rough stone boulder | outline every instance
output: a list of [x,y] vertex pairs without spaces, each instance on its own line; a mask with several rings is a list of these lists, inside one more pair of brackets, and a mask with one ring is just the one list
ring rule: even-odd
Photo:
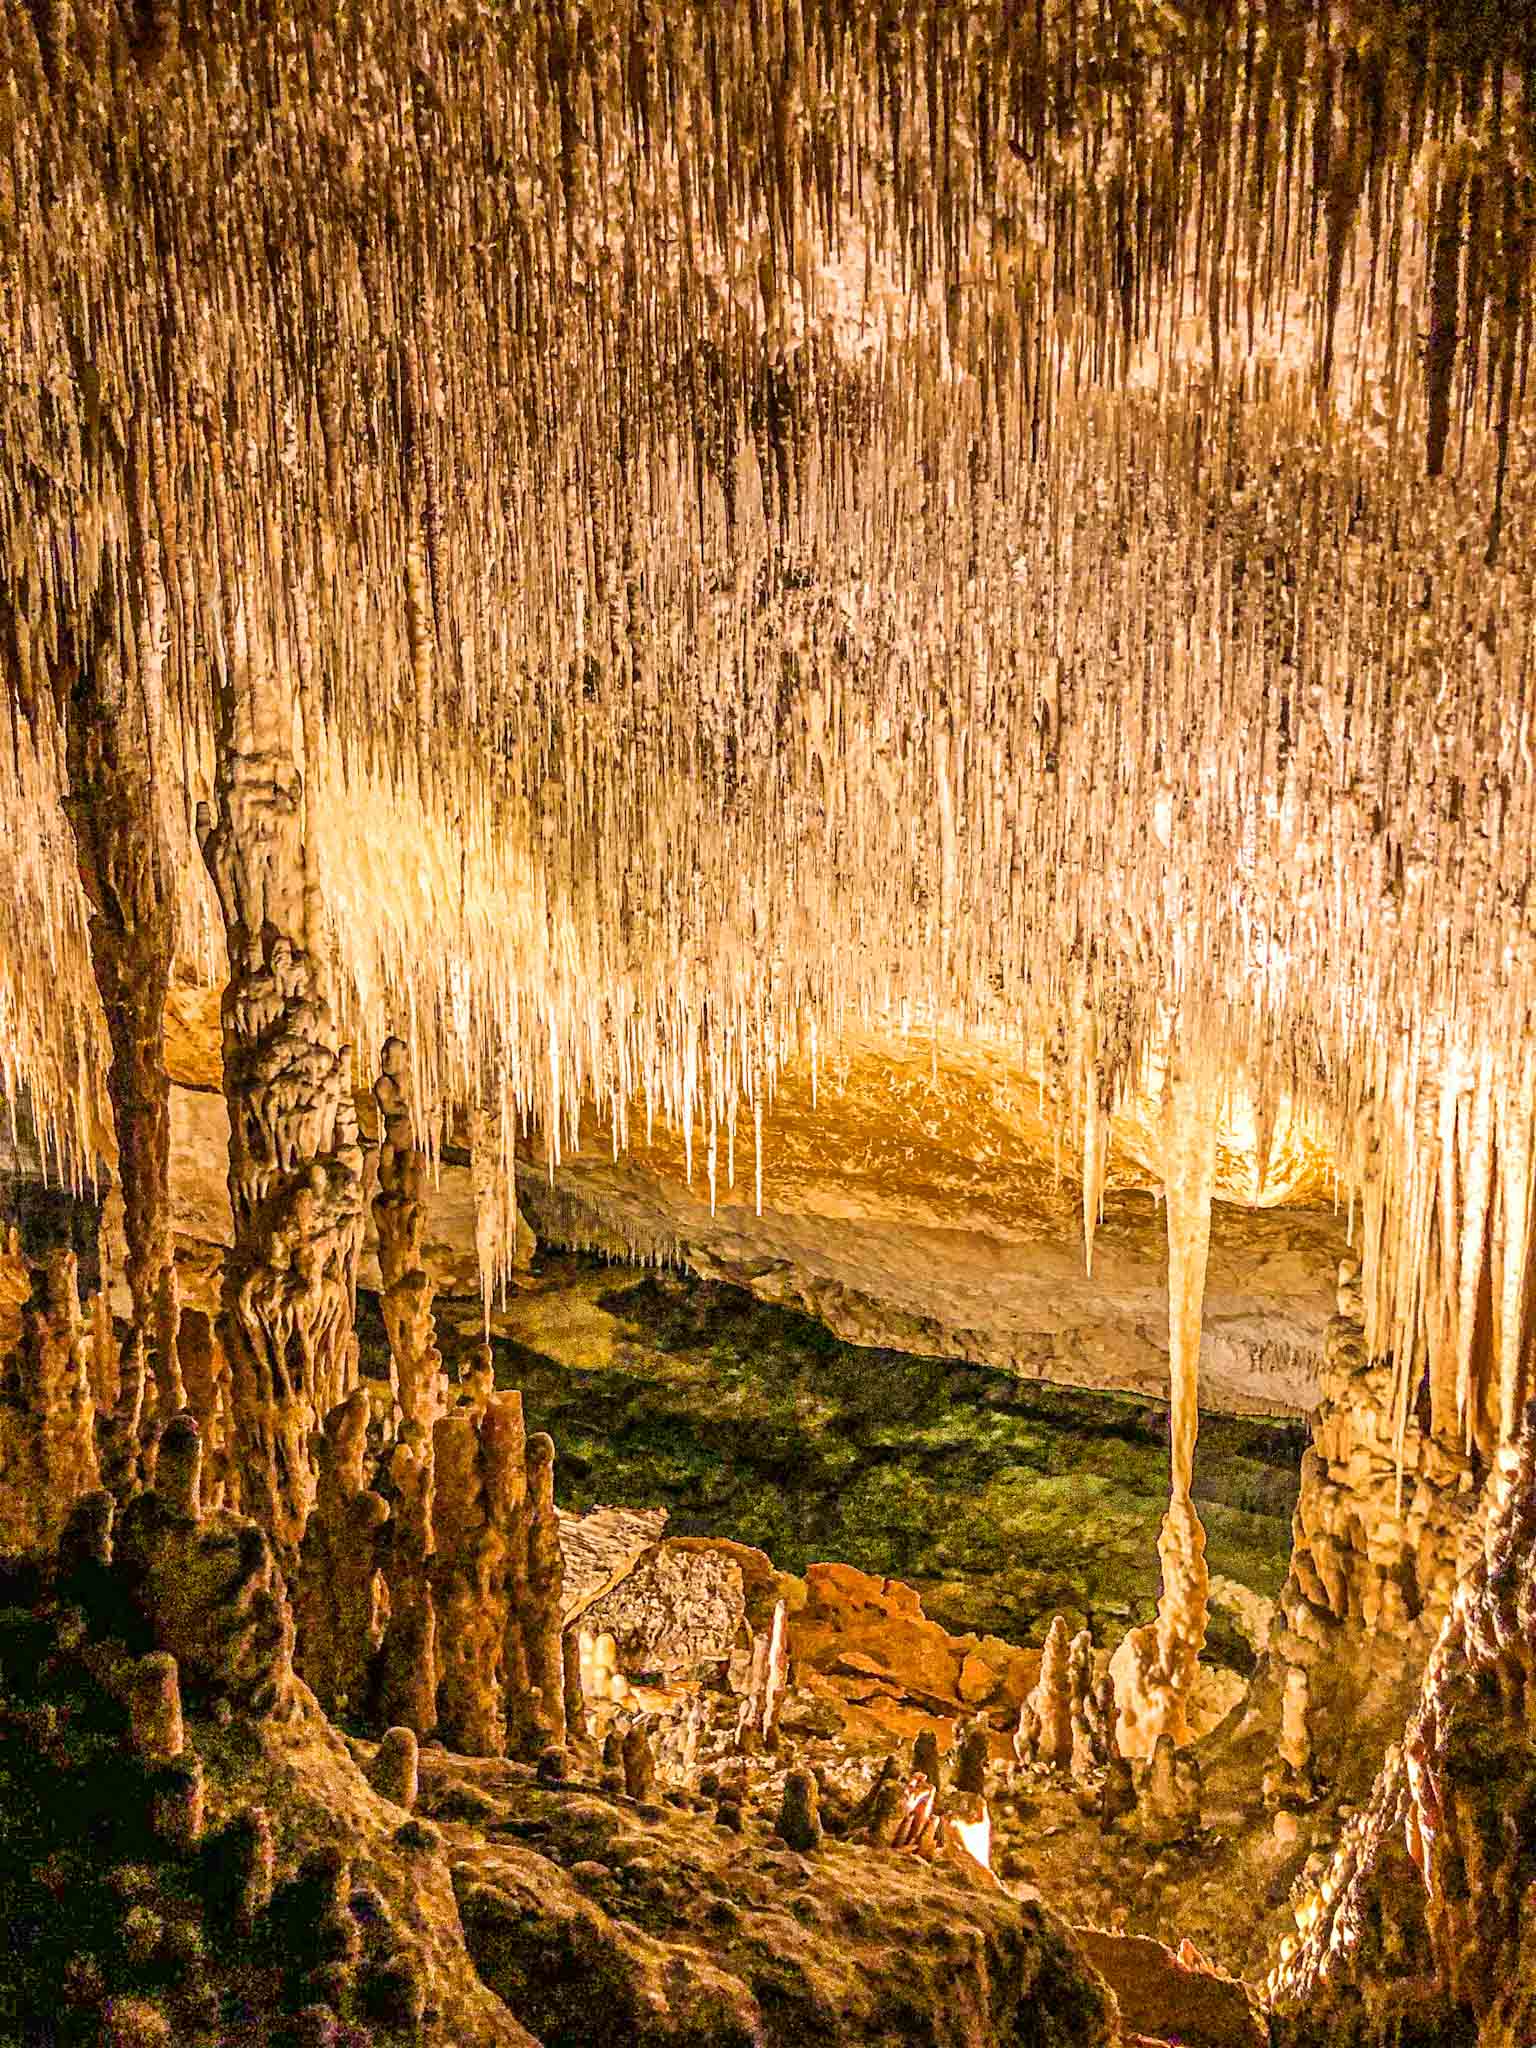
[[591,1603],[629,1574],[647,1551],[661,1539],[667,1518],[667,1510],[613,1508],[602,1505],[582,1515],[559,1511],[559,1536],[563,1565],[563,1618],[566,1624],[579,1617]]
[[[539,2048],[479,1977],[466,1951],[441,1840],[373,1788],[287,1662],[286,1588],[255,1525],[217,1516],[199,1524],[183,1489],[138,1495],[119,1532],[106,1494],[89,1495],[72,1517],[55,1564],[0,1565],[0,1919],[13,1941],[0,1989],[0,2038],[124,2048],[289,2048],[300,2042],[359,2048]],[[162,1456],[161,1470],[184,1459],[190,1437]]]
[[1150,1938],[1075,1928],[1074,1939],[1115,1993],[1126,2033],[1179,2044],[1184,2048],[1263,2048],[1268,2036],[1251,1987],[1212,1968],[1185,1942],[1177,1952]]
[[728,1661],[750,1637],[743,1574],[736,1560],[710,1545],[683,1547],[665,1540],[646,1552],[627,1575],[583,1610],[580,1626],[593,1635],[608,1634],[614,1638],[618,1668],[627,1675],[671,1683],[696,1677],[704,1666]]

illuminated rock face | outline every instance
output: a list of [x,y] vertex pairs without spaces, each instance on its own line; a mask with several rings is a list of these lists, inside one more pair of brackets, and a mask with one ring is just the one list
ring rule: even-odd
[[[763,1300],[805,1309],[849,1342],[988,1363],[1030,1378],[1168,1397],[1167,1242],[1162,1212],[1145,1193],[1110,1195],[1096,1239],[1092,1278],[1086,1277],[1070,1211],[1000,1224],[989,1208],[968,1212],[964,1194],[914,1172],[884,1207],[878,1190],[846,1190],[837,1176],[842,1136],[837,1098],[824,1097],[825,1162],[819,1179],[797,1178],[790,1207],[767,1203],[760,1217],[743,1200],[722,1201],[712,1216],[701,1191],[652,1170],[585,1154],[557,1168],[552,1192],[530,1170],[519,1183],[522,1207],[541,1239],[632,1256],[679,1256],[699,1275],[743,1286]],[[1238,1413],[1307,1410],[1315,1398],[1317,1353],[1330,1309],[1331,1275],[1343,1239],[1333,1211],[1302,1207],[1257,1211],[1218,1206],[1214,1214],[1200,1363],[1200,1405]],[[911,1217],[907,1195],[924,1205],[920,1219]]]
[[[534,1161],[518,1173],[518,1209],[545,1242],[594,1245],[627,1256],[679,1256],[695,1271],[814,1314],[847,1341],[993,1364],[1029,1377],[1166,1397],[1169,1379],[1167,1233],[1155,1167],[1157,1118],[1132,1103],[1122,1114],[1090,1275],[1084,1269],[1075,1183],[1053,1171],[1051,1130],[1036,1108],[1035,1089],[998,1054],[951,1047],[935,1078],[921,1049],[866,1038],[824,1066],[812,1105],[808,1060],[792,1062],[779,1098],[764,1118],[765,1208],[754,1214],[744,1154],[734,1191],[722,1176],[714,1213],[701,1175],[688,1187],[681,1144],[663,1133],[614,1162],[606,1143],[592,1141],[557,1168],[552,1188]],[[1250,1207],[1254,1167],[1250,1136],[1228,1127],[1218,1151],[1200,1350],[1199,1403],[1208,1410],[1273,1413],[1310,1408],[1345,1219],[1318,1202],[1326,1160],[1299,1132],[1274,1154],[1264,1207]],[[224,1102],[207,1084],[215,1069],[207,1009],[184,994],[172,1008],[171,1201],[178,1234],[208,1244],[228,1243]],[[481,1287],[472,1168],[458,1150],[442,1162],[412,1221],[422,1269],[437,1293],[463,1298]],[[359,1284],[383,1286],[378,1227],[365,1229]]]
[[1531,1888],[1528,1871],[1532,1733],[1536,1722],[1536,1411],[1528,1411],[1524,1432],[1503,1453],[1487,1490],[1479,1553],[1454,1595],[1402,1743],[1390,1751],[1372,1795],[1301,1914],[1301,1938],[1271,1980],[1284,2016],[1280,2039],[1298,2044],[1334,2038],[1341,2023],[1365,2044],[1398,2038],[1406,2014],[1425,2035],[1512,2043],[1529,2037],[1536,2015]]

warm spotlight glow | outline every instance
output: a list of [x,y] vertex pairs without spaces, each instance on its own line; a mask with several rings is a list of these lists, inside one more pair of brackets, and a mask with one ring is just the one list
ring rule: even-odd
[[955,1814],[948,1816],[947,1824],[961,1846],[984,1868],[991,1870],[992,1823],[988,1806],[982,1800],[979,1817],[967,1819]]

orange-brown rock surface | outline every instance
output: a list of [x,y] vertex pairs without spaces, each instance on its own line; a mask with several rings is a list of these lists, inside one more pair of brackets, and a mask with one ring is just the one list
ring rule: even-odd
[[842,1564],[815,1564],[805,1574],[803,1604],[794,1605],[788,1621],[792,1682],[830,1693],[853,1709],[854,1727],[878,1726],[909,1740],[926,1724],[952,1725],[979,1709],[988,1711],[999,1726],[1012,1721],[1039,1674],[1039,1652],[1017,1649],[994,1638],[954,1637],[926,1617],[916,1591],[894,1579],[881,1580]]
[[[52,1254],[21,1311],[21,1333],[15,1349],[0,1358],[0,1550],[45,1548],[56,1540],[76,1500],[99,1484],[95,1403],[91,1381],[91,1353],[101,1329],[92,1332],[81,1314],[74,1253],[61,1248]],[[13,1263],[10,1292],[19,1293],[19,1271]]]

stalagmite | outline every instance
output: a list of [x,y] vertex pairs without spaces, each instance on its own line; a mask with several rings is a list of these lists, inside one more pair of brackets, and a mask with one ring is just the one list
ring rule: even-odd
[[437,1618],[432,1582],[435,1536],[433,1524],[434,1467],[429,1443],[401,1442],[393,1447],[376,1489],[389,1509],[380,1554],[388,1611],[378,1665],[374,1699],[380,1720],[411,1729],[419,1736],[431,1735],[436,1725],[438,1661]]
[[396,1726],[386,1731],[375,1756],[371,1776],[372,1783],[381,1796],[408,1810],[415,1808],[418,1789],[418,1744],[413,1730]]
[[1168,1732],[1159,1733],[1137,1791],[1137,1828],[1152,1847],[1185,1840],[1198,1831],[1201,1820],[1201,1784],[1199,1764],[1192,1752],[1178,1750]]
[[1071,1657],[1066,1620],[1059,1614],[1053,1618],[1045,1640],[1038,1680],[1027,1704],[1029,1710],[1027,1724],[1022,1709],[1014,1752],[1021,1763],[1036,1763],[1050,1769],[1066,1769],[1071,1761],[1073,1745],[1073,1699]]
[[984,1797],[986,1793],[990,1761],[990,1736],[985,1722],[977,1721],[966,1728],[956,1745],[951,1778],[952,1789],[958,1793],[971,1794]]
[[554,1495],[555,1446],[548,1434],[536,1433],[527,1441],[527,1570],[516,1621],[522,1636],[527,1684],[538,1696],[533,1714],[545,1742],[563,1743],[566,1738],[565,1666],[561,1620],[563,1569]]
[[936,1735],[933,1730],[926,1728],[919,1732],[914,1741],[912,1762],[914,1773],[923,1777],[936,1786],[940,1781],[940,1754]]
[[379,1554],[389,1612],[380,1650],[376,1687],[378,1713],[383,1719],[426,1737],[436,1725],[437,1631],[430,1562],[434,1551],[434,1430],[447,1409],[447,1387],[433,1321],[433,1287],[421,1254],[426,1221],[426,1157],[419,1144],[408,1096],[406,1046],[394,1037],[382,1047],[374,1093],[381,1124],[373,1214],[377,1230],[382,1291],[380,1305],[390,1349],[399,1418],[398,1437],[376,1484],[390,1511]]
[[509,1531],[498,1507],[523,1480],[520,1402],[507,1430],[486,1432],[486,1419],[495,1417],[500,1396],[494,1396],[482,1416],[460,1411],[439,1421],[434,1432],[436,1487],[436,1552],[433,1570],[433,1591],[438,1627],[438,1733],[450,1746],[469,1754],[502,1754],[506,1745],[505,1676],[508,1626]]
[[654,1755],[644,1724],[636,1720],[624,1734],[622,1746],[622,1763],[625,1793],[635,1801],[648,1802],[654,1799],[656,1788],[656,1769]]
[[777,1830],[789,1847],[808,1854],[821,1846],[823,1832],[819,1809],[819,1791],[815,1777],[809,1770],[797,1769],[787,1773]]
[[433,1320],[433,1285],[423,1262],[422,1245],[426,1222],[426,1156],[418,1144],[407,1089],[405,1044],[393,1037],[382,1048],[374,1093],[381,1125],[377,1162],[378,1191],[371,1204],[377,1230],[382,1288],[379,1304],[389,1343],[403,1427],[423,1431],[426,1441],[446,1405],[446,1388]]
[[33,1302],[24,1309],[21,1343],[15,1357],[0,1363],[5,1378],[0,1384],[0,1549],[22,1551],[48,1548],[58,1537],[75,1502],[99,1485],[94,1403],[91,1390],[91,1340],[80,1311],[74,1253],[59,1248],[36,1279]]
[[327,1414],[318,1452],[318,1483],[294,1581],[298,1670],[328,1713],[363,1713],[371,1695],[373,1661],[383,1644],[390,1619],[389,1590],[382,1562],[390,1513],[389,1503],[365,1482],[370,1405],[367,1391],[360,1386]]
[[175,1657],[165,1653],[152,1653],[141,1660],[129,1679],[129,1705],[132,1740],[136,1753],[150,1763],[166,1763],[181,1756],[185,1744],[178,1668]]

